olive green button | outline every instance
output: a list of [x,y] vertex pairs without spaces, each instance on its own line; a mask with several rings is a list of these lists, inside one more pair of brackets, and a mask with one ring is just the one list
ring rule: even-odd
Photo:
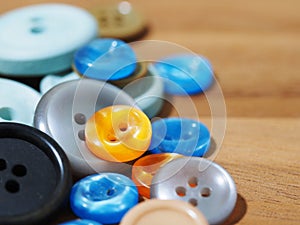
[[111,81],[110,82],[115,85],[121,88],[122,88],[134,81],[143,77],[147,74],[148,70],[148,66],[147,62],[138,62],[137,64],[136,71],[135,69],[134,73],[127,77],[122,79]]
[[130,41],[137,38],[143,34],[146,30],[147,26],[145,18],[137,11],[135,10],[129,2],[125,1],[121,1],[120,3],[116,4],[108,5],[100,7],[96,7],[90,10],[90,11],[96,18],[98,22],[99,26],[99,36],[104,37],[108,37],[121,39],[126,41]]

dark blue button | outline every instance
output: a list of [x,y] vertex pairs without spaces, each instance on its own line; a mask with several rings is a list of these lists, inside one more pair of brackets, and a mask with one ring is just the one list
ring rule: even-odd
[[81,48],[75,53],[74,58],[74,66],[78,73],[87,77],[100,80],[115,80],[122,79],[131,75],[135,71],[137,59],[134,51],[129,45],[122,41],[117,39],[104,38],[102,39],[97,39],[93,41]]
[[71,221],[60,224],[58,225],[103,225],[95,221],[89,220],[74,220],[72,221]]
[[153,133],[150,147],[149,149],[150,153],[176,153],[181,154],[187,156],[202,156],[206,153],[209,148],[210,144],[210,133],[206,126],[200,122],[195,120],[183,118],[177,118],[172,118],[161,119],[156,121],[152,123],[152,133]]
[[201,56],[184,54],[180,54],[165,58],[154,64],[154,67],[159,75],[164,78],[165,82],[165,92],[174,95],[183,95],[196,94],[204,91],[209,88],[212,84],[214,79],[212,67],[208,60]]
[[126,212],[138,203],[138,192],[134,183],[127,177],[123,175],[114,173],[102,173],[100,174],[91,175],[82,179],[75,184],[72,189],[70,199],[71,207],[73,211],[78,217],[95,221],[106,224],[119,223]]

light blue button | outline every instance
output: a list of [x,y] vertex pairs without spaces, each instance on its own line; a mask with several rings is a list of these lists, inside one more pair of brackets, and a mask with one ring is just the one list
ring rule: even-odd
[[134,183],[127,177],[123,175],[114,173],[103,173],[91,175],[80,180],[73,186],[70,197],[70,203],[73,211],[79,218],[94,220],[101,223],[107,224],[118,223],[129,209],[135,206],[138,202],[138,192]]
[[72,221],[71,221],[60,224],[58,225],[103,225],[95,221],[89,220],[74,220]]
[[212,84],[214,79],[212,67],[208,60],[201,56],[194,55],[190,54],[179,54],[164,58],[159,61],[153,65],[157,71],[160,76],[164,78],[165,82],[165,92],[174,95],[190,95],[199,93],[204,91],[208,89]]
[[183,118],[175,118],[171,118],[161,119],[156,121],[152,123],[152,133],[153,133],[150,147],[149,148],[150,153],[176,153],[181,154],[187,156],[202,156],[206,153],[209,148],[210,144],[210,133],[206,126],[200,122],[195,120]]
[[105,38],[97,39],[93,41],[81,48],[75,53],[74,60],[74,64],[75,68],[80,74],[90,78],[102,80],[115,80],[124,78],[129,76],[135,71],[137,59],[135,53],[131,47],[123,41],[117,39]]

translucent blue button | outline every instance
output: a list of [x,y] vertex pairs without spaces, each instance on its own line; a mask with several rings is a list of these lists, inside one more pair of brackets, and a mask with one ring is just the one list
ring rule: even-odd
[[103,225],[95,221],[89,220],[72,220],[74,221],[69,221],[58,225]]
[[201,56],[194,55],[190,54],[178,54],[163,59],[153,65],[159,75],[165,79],[165,92],[174,95],[190,95],[200,93],[208,89],[212,84],[214,79],[212,67],[208,60]]
[[77,51],[74,56],[74,66],[76,71],[80,74],[85,76],[89,78],[103,80],[116,80],[124,78],[130,76],[135,71],[137,62],[136,55],[132,48],[127,44],[121,40],[108,38],[103,38],[101,39],[97,39],[84,46]]
[[187,156],[197,156],[201,157],[208,151],[210,144],[210,133],[206,126],[200,122],[195,120],[183,118],[177,118],[172,118],[161,119],[156,121],[152,123],[152,129],[153,133],[150,147],[149,148],[150,153],[154,154],[159,153],[176,153],[181,154]]
[[108,224],[119,223],[126,212],[138,203],[138,192],[134,183],[127,177],[123,175],[114,173],[102,173],[100,174],[91,175],[82,179],[75,184],[71,190],[70,201],[71,208],[76,215],[82,219],[87,219],[96,221],[100,223]]

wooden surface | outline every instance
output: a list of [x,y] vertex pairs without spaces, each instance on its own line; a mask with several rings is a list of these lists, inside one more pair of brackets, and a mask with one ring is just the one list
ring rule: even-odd
[[[147,1],[135,0],[130,2],[145,15],[149,22],[150,28],[143,40],[154,39],[172,42],[185,47],[208,58],[214,67],[218,81],[224,94],[227,112],[227,126],[223,144],[215,160],[229,171],[236,182],[239,196],[236,208],[226,224],[300,224],[300,111],[300,41],[300,0],[254,0],[250,1],[218,0],[211,0],[203,1],[197,0]],[[205,95],[192,96],[200,118],[210,126],[211,122],[211,115]],[[20,0],[1,2],[0,13],[27,4],[48,1]],[[88,8],[101,4],[101,0],[77,1],[57,1],[64,2]],[[166,106],[161,115],[165,116],[176,115],[175,110]],[[74,217],[68,212],[64,212],[58,221],[62,221]],[[175,101],[180,102],[184,108],[184,99],[176,97]],[[216,90],[214,85],[209,92]]]

